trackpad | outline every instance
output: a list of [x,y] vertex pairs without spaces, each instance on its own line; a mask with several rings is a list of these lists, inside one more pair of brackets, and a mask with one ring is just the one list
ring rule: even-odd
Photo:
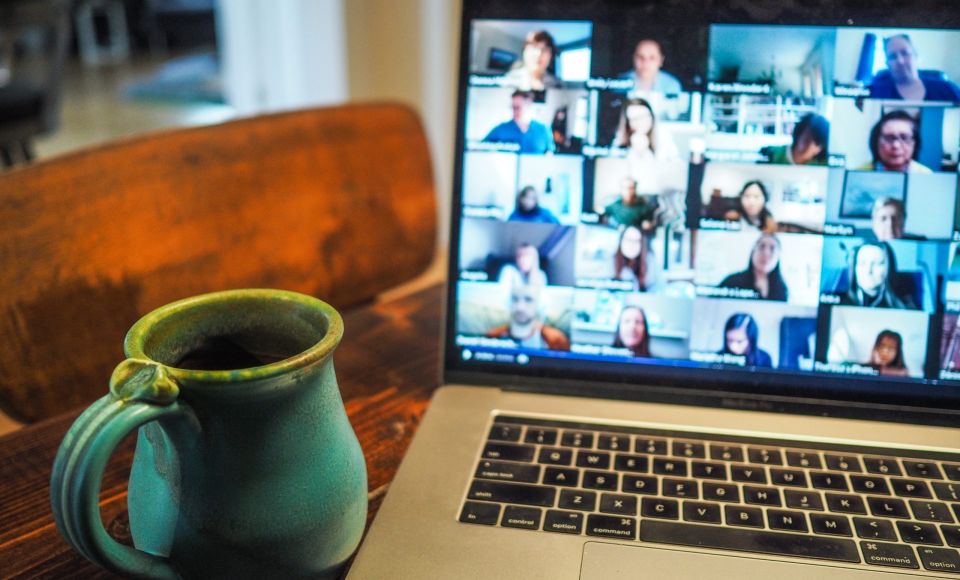
[[595,580],[656,579],[663,578],[701,580],[705,578],[733,578],[767,580],[774,578],[779,580],[804,579],[828,572],[830,580],[867,580],[871,578],[890,578],[889,574],[878,571],[841,568],[825,563],[791,563],[745,557],[707,554],[648,546],[629,546],[596,542],[588,542],[584,545],[580,579],[585,580]]

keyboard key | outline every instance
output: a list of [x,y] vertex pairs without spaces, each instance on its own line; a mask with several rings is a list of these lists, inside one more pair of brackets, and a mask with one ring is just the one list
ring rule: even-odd
[[630,435],[601,434],[598,438],[598,449],[610,451],[629,451],[631,447],[630,442]]
[[940,548],[934,548],[920,547],[918,551],[921,562],[925,569],[933,571],[947,572],[960,573],[960,554],[955,550]]
[[653,498],[642,498],[641,505],[641,515],[645,517],[664,519],[678,519],[679,513],[679,505],[676,500]]
[[683,519],[687,521],[705,523],[722,524],[722,518],[719,504],[689,501],[683,503]]
[[561,440],[561,446],[567,447],[586,448],[593,448],[594,436],[591,432],[564,430]]
[[826,493],[825,496],[828,509],[833,512],[856,514],[867,514],[863,500],[860,496],[844,494]]
[[853,520],[857,534],[860,538],[897,541],[897,536],[894,530],[892,523],[886,520],[881,520],[870,518],[854,517]]
[[483,451],[483,458],[487,459],[504,460],[526,462],[532,462],[534,458],[535,447],[523,445],[517,445],[506,443],[487,443]]
[[619,515],[637,516],[637,497],[606,493],[601,495],[600,506],[599,511],[605,513]]
[[945,463],[941,465],[948,479],[952,481],[960,481],[960,464],[949,464]]
[[842,474],[835,474],[823,472],[810,472],[810,478],[811,484],[814,488],[821,489],[825,489],[841,491],[848,491],[848,487],[845,479]]
[[807,481],[804,472],[796,470],[792,470],[772,468],[770,470],[771,481],[774,485],[800,487],[807,487]]
[[653,462],[653,473],[657,474],[683,477],[687,476],[687,463],[685,460],[677,459],[655,458]]
[[943,479],[943,476],[938,466],[932,462],[921,462],[904,460],[903,462],[905,471],[908,476],[915,477],[933,479]]
[[626,475],[623,476],[621,491],[639,494],[643,494],[658,495],[658,481],[656,477]]
[[770,528],[776,530],[803,532],[808,531],[805,515],[801,512],[783,510],[771,509],[767,511],[768,524]]
[[943,523],[953,523],[954,520],[946,504],[938,502],[934,502],[914,500],[910,500],[909,503],[915,518],[922,521],[938,522]]
[[947,544],[954,547],[960,547],[960,526],[945,525],[941,525],[940,528],[944,538]]
[[914,480],[891,478],[891,483],[895,494],[902,497],[925,498],[930,498],[931,495],[926,483],[921,480]]
[[578,485],[579,479],[579,471],[575,469],[552,467],[547,467],[544,472],[543,479],[543,484],[553,485],[573,487]]
[[724,507],[726,522],[728,526],[751,527],[756,527],[760,528],[764,527],[763,514],[762,509],[748,507],[736,506],[728,506]]
[[498,504],[470,501],[466,501],[462,509],[459,519],[460,522],[486,525],[495,525],[499,517],[501,508],[502,507]]
[[583,528],[583,513],[554,510],[547,510],[543,530],[552,532],[572,534],[580,534]]
[[616,491],[618,487],[618,474],[613,472],[584,471],[583,478],[582,487],[590,489],[609,490]]
[[734,484],[725,484],[709,482],[702,483],[703,493],[703,499],[708,500],[728,502],[740,502],[740,496],[738,486]]
[[864,556],[864,561],[868,564],[880,566],[915,569],[919,568],[917,561],[912,548],[904,545],[890,544],[879,542],[871,542],[861,541],[860,546]]
[[896,476],[903,475],[896,459],[892,458],[864,458],[864,463],[867,472],[875,474]]
[[605,452],[587,451],[579,451],[577,455],[576,466],[597,469],[609,469],[611,460],[610,454]]
[[735,465],[731,467],[731,477],[733,481],[759,483],[767,483],[766,474],[764,468],[753,466],[747,466]]
[[747,447],[748,461],[752,463],[756,463],[766,465],[782,465],[783,461],[781,453],[778,449],[759,448]]
[[752,504],[774,506],[781,506],[780,494],[778,489],[774,488],[770,488],[747,486],[743,486],[743,494],[745,503]]
[[635,451],[638,453],[642,453],[660,455],[666,455],[667,451],[667,440],[650,438],[645,438],[638,436],[635,442]]
[[946,501],[955,501],[960,502],[960,484],[954,483],[933,482],[932,485],[935,491],[937,498]]
[[836,455],[830,454],[826,454],[824,456],[827,469],[846,472],[861,472],[862,470],[859,459],[854,456]]
[[795,451],[787,451],[786,454],[787,465],[794,467],[818,469],[822,469],[822,465],[819,454],[813,452]]
[[849,522],[846,516],[838,515],[816,514],[811,514],[810,516],[812,531],[817,534],[843,536],[852,537],[852,530]]
[[826,538],[809,535],[773,532],[764,530],[734,529],[703,525],[654,521],[645,521],[641,523],[640,541],[706,548],[721,549],[796,557],[859,563],[860,558],[854,541],[838,538]]
[[471,485],[468,495],[469,499],[548,507],[553,505],[557,490],[547,487],[480,480],[474,480]]
[[686,441],[674,441],[672,448],[673,455],[679,457],[692,458],[696,458],[700,459],[705,458],[705,448],[703,443],[699,443]]
[[633,540],[636,538],[636,520],[633,518],[592,514],[588,516],[586,531],[587,535],[594,536],[615,538]]
[[514,528],[535,530],[539,529],[542,517],[542,510],[538,508],[523,507],[515,506],[505,506],[504,511],[503,518],[501,522],[501,526]]
[[872,515],[883,517],[909,519],[910,515],[905,504],[902,500],[882,498],[867,497],[867,502],[870,507]]
[[850,475],[850,482],[854,492],[870,494],[890,495],[890,490],[885,479],[881,477],[854,475]]
[[615,457],[615,462],[614,469],[621,471],[627,471],[641,473],[646,473],[649,469],[649,460],[646,456],[618,454]]
[[481,460],[475,474],[477,478],[530,483],[539,483],[541,466],[536,465],[531,465],[485,460]]
[[697,482],[693,480],[683,479],[676,479],[664,478],[662,481],[662,495],[670,497],[675,497],[695,499],[699,499]]
[[820,493],[807,491],[789,490],[784,490],[784,498],[786,506],[790,508],[823,511],[823,504],[819,494]]
[[488,436],[489,440],[512,442],[516,442],[520,440],[521,432],[521,427],[517,426],[498,424],[494,424]]
[[710,459],[733,462],[743,462],[744,456],[742,448],[738,445],[730,445],[712,444],[710,447]]
[[938,545],[942,545],[943,543],[935,525],[926,523],[908,522],[898,521],[896,524],[903,542],[915,544]]
[[691,465],[692,476],[696,478],[710,479],[727,480],[727,475],[726,466],[718,463],[710,463],[697,461],[693,461]]
[[573,453],[570,449],[554,448],[541,448],[538,458],[538,462],[543,464],[568,466],[572,463]]
[[596,507],[597,496],[595,492],[580,490],[569,490],[565,489],[560,491],[558,503],[558,507],[564,509],[588,511],[594,511]]
[[553,429],[547,429],[528,427],[524,441],[527,443],[545,445],[555,445],[557,440],[558,434],[557,430]]

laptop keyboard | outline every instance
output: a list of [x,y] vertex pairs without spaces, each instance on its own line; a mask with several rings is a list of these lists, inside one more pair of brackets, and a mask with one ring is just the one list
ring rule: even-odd
[[825,444],[816,444],[636,428],[616,427],[497,415],[483,447],[458,518],[465,523],[624,540],[746,552],[875,566],[960,574],[960,456]]

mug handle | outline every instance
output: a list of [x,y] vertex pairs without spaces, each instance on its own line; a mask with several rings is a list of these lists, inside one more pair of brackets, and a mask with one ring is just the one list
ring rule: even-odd
[[188,406],[177,401],[179,386],[163,367],[151,361],[127,359],[116,368],[111,377],[109,394],[98,400],[82,413],[67,432],[56,457],[51,477],[51,504],[56,523],[61,533],[74,548],[90,561],[115,572],[140,577],[171,579],[180,578],[167,559],[120,544],[105,531],[100,512],[99,497],[104,469],[115,448],[127,434],[145,424],[161,418],[194,416]]

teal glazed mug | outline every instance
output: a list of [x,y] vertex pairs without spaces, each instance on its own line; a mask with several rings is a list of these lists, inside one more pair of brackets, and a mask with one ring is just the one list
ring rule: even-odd
[[[232,290],[185,299],[150,312],[130,329],[124,344],[126,358],[111,375],[109,393],[89,407],[67,432],[55,460],[51,481],[52,508],[58,528],[71,545],[88,559],[114,572],[141,577],[183,578],[331,577],[337,575],[360,541],[367,512],[366,468],[359,442],[348,420],[335,377],[332,356],[343,335],[342,319],[330,305],[305,295],[277,290]],[[105,531],[97,504],[104,468],[116,445],[132,430],[139,429],[128,494],[129,521],[135,549],[116,542]]]

